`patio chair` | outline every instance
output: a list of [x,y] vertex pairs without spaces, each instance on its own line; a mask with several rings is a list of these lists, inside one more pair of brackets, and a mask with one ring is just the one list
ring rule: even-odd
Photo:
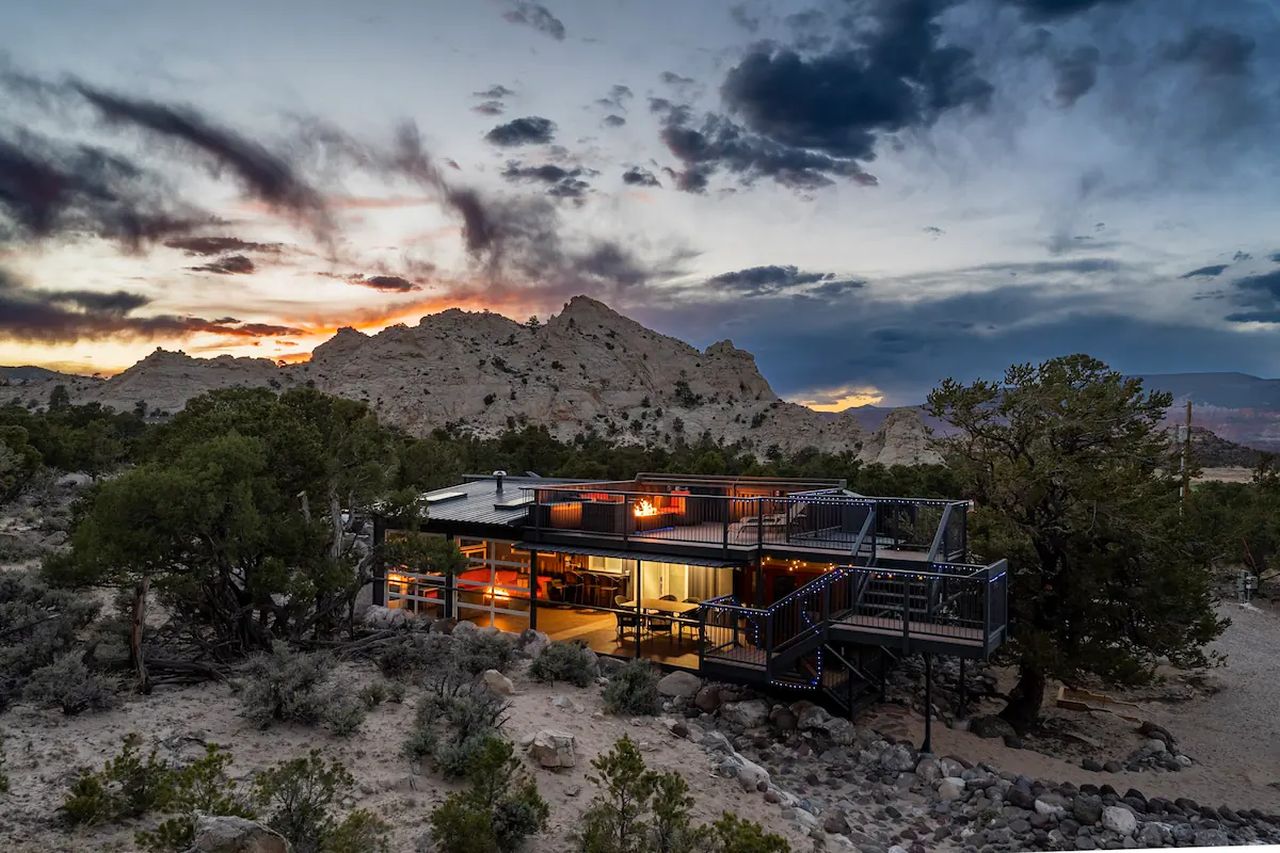
[[[670,636],[672,632],[672,617],[664,615],[651,615],[647,617],[648,621],[648,628],[651,633],[660,634],[664,634]],[[676,596],[668,594],[660,596],[659,600],[673,602],[678,600]]]
[[[683,630],[687,627],[693,631],[698,626],[697,610],[691,610],[677,618],[676,622],[680,636],[683,636]],[[698,605],[701,609],[701,601],[696,598],[685,598],[684,603]]]
[[568,603],[579,604],[583,604],[583,592],[584,586],[582,578],[577,572],[571,571],[564,571],[563,594],[563,600]]
[[[638,631],[641,625],[641,618],[636,612],[628,610],[614,610],[617,623],[617,635],[618,639],[622,639],[627,630]],[[615,596],[614,605],[620,608],[625,602],[624,596]]]

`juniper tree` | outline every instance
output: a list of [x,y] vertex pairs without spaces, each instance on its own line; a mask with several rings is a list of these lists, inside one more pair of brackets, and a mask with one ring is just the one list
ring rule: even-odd
[[979,381],[966,386],[948,378],[928,396],[928,410],[955,430],[936,443],[975,505],[970,524],[970,546],[981,560],[1010,559],[1010,651],[1019,666],[1019,681],[1003,714],[1022,728],[1038,717],[1048,676],[1073,684],[1092,677],[1116,684],[1136,684],[1149,677],[1160,658],[1187,665],[1205,663],[1204,647],[1225,625],[1212,612],[1210,550],[1182,501],[1176,451],[1162,422],[1172,398],[1166,393],[1144,392],[1140,380],[1125,377],[1086,355],[1071,355],[1032,365],[1010,366],[1001,382]]

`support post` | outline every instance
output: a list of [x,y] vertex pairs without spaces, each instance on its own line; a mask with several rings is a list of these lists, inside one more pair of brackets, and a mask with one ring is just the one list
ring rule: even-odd
[[926,754],[932,754],[932,745],[931,741],[932,725],[932,653],[925,653],[925,706],[924,739],[919,751]]
[[[373,563],[372,605],[385,606],[387,602],[386,597],[386,574],[384,561],[380,557]],[[385,523],[381,515],[374,513],[373,518],[373,538],[372,543],[374,548],[377,552],[385,542]]]
[[[444,599],[443,603],[444,613],[444,618],[453,618],[456,614],[456,576],[451,572],[445,573],[444,584]],[[452,544],[454,540],[453,534],[446,534],[446,540]]]
[[536,630],[537,626],[537,602],[538,580],[538,571],[539,553],[531,550],[530,555],[529,606],[529,628]]
[[636,559],[635,611],[635,617],[634,634],[635,640],[634,657],[638,660],[641,656],[640,649],[642,621],[641,611],[642,593],[642,565],[641,560]]

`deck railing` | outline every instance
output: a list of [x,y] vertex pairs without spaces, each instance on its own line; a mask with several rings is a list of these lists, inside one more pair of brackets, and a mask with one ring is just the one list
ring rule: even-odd
[[776,679],[800,657],[825,645],[833,627],[842,627],[874,637],[879,645],[896,645],[900,636],[905,651],[921,641],[951,643],[980,648],[982,657],[1005,637],[1007,614],[1007,566],[1004,561],[988,566],[934,562],[925,569],[892,569],[856,566],[837,567],[765,608],[740,605],[731,595],[705,601],[700,611],[701,635],[700,661],[721,661],[761,668],[768,679]]
[[[878,548],[927,553],[934,544],[938,560],[951,560],[963,558],[967,503],[950,501],[858,497],[830,489],[779,496],[749,496],[694,493],[674,487],[663,490],[634,490],[611,483],[580,486],[528,487],[533,496],[527,533],[532,539],[561,535],[603,538],[641,545],[669,543],[719,549],[726,551],[774,546],[840,555],[858,562],[871,559]],[[874,519],[870,535],[862,535],[867,519]]]

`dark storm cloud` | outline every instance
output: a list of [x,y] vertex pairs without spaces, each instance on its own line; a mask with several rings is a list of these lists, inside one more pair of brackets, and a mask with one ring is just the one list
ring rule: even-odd
[[848,178],[865,185],[873,185],[876,178],[866,173],[854,160],[832,157],[822,153],[783,144],[765,136],[752,133],[723,116],[707,114],[699,127],[687,126],[688,114],[682,107],[669,110],[660,136],[668,148],[684,165],[683,170],[671,171],[678,188],[691,192],[704,192],[711,174],[722,168],[737,176],[744,183],[748,184],[760,177],[768,177],[785,186],[799,190],[811,190],[831,185],[834,177]]
[[931,237],[936,239],[944,235],[945,231],[943,228],[931,225],[922,227],[922,231]]
[[508,162],[501,175],[505,180],[516,182],[539,182],[547,185],[547,192],[552,196],[574,200],[582,199],[590,189],[590,185],[582,178],[596,175],[595,171],[578,166],[568,169],[555,164],[525,165],[518,161],[513,160]]
[[127,314],[150,303],[150,299],[143,295],[120,290],[112,292],[102,292],[79,290],[69,291],[37,292],[36,296],[42,296],[51,302],[72,304],[86,310],[106,313]]
[[501,100],[515,93],[513,90],[501,84],[496,84],[485,90],[479,91],[473,93],[474,97],[493,100]]
[[387,292],[408,292],[420,289],[419,285],[401,276],[391,275],[374,275],[372,276],[359,276],[347,279],[352,283],[372,289]]
[[749,268],[720,274],[708,279],[707,284],[719,289],[729,290],[744,296],[776,295],[804,291],[827,297],[837,296],[849,290],[863,287],[865,283],[859,280],[839,278],[835,273],[803,271],[793,265],[769,265]]
[[641,167],[631,167],[623,173],[622,178],[625,184],[639,186],[647,186],[660,187],[661,184],[653,173]]
[[540,4],[523,0],[515,0],[513,8],[503,13],[503,18],[508,22],[531,27],[557,40],[564,40],[566,33],[565,28],[562,22],[557,18],[544,6]]
[[0,238],[43,238],[89,234],[118,242],[128,249],[135,250],[145,243],[186,231],[212,218],[190,205],[175,199],[171,190],[160,177],[122,156],[90,145],[59,143],[21,130],[11,137],[0,136]]
[[1178,42],[1165,46],[1164,57],[1172,62],[1194,64],[1206,74],[1214,76],[1242,76],[1248,73],[1256,45],[1252,38],[1214,26],[1200,26],[1192,29]]
[[504,113],[505,107],[502,102],[494,100],[485,101],[472,107],[472,111],[484,115],[500,115]]
[[556,127],[555,123],[543,117],[522,117],[495,127],[485,135],[485,139],[497,146],[512,146],[548,143],[552,141]]
[[1280,263],[1280,252],[1270,254],[1269,260],[1274,263]]
[[1219,264],[1201,267],[1184,274],[1179,278],[1188,279],[1198,277],[1217,277],[1230,266],[1226,264]]
[[1133,0],[1008,0],[1015,6],[1020,7],[1029,20],[1043,21],[1064,18],[1098,7],[1107,6],[1119,7]]
[[253,274],[256,268],[254,262],[245,255],[231,255],[189,268],[193,271],[227,275]]
[[[894,295],[924,288],[926,294],[961,283],[990,281],[982,270],[956,269],[871,283],[834,311],[828,301],[781,294],[744,298],[656,301],[635,312],[638,320],[698,344],[729,337],[768,367],[768,380],[783,396],[853,384],[874,386],[888,392],[893,405],[916,403],[946,375],[965,381],[980,377],[998,378],[1008,365],[1076,352],[1088,352],[1130,373],[1193,370],[1268,370],[1269,351],[1258,347],[1256,336],[1214,326],[1152,319],[1128,309],[1116,310],[1098,299],[1095,287],[1072,287],[1072,273],[1015,281],[977,291],[899,300]],[[1129,270],[1135,284],[1157,288],[1160,282],[1139,268]],[[1010,270],[1017,263],[997,263]],[[1171,351],[1168,341],[1180,341]]]
[[[720,89],[725,105],[742,123],[709,113],[697,126],[686,108],[665,108],[663,140],[685,166],[677,181],[682,190],[701,191],[712,173],[722,166],[745,181],[765,175],[795,189],[809,190],[828,185],[838,176],[871,185],[874,181],[856,161],[871,161],[882,136],[907,129],[927,127],[946,111],[967,107],[985,110],[994,89],[978,72],[971,50],[940,43],[941,28],[934,19],[950,4],[942,0],[878,0],[850,27],[849,40],[824,53],[809,54],[768,43],[753,46],[727,74]],[[651,109],[664,113],[663,104],[651,102]]]
[[751,14],[744,4],[740,3],[730,7],[729,12],[730,19],[748,33],[755,34],[759,30],[761,22],[759,17]]
[[1239,262],[1251,260],[1252,256],[1251,254],[1237,249],[1232,258],[1233,262]]
[[76,81],[71,86],[97,108],[109,123],[132,127],[184,146],[207,157],[214,172],[226,170],[237,177],[248,194],[278,211],[285,212],[308,224],[319,234],[327,233],[332,227],[328,211],[319,192],[307,183],[288,160],[271,152],[258,143],[210,121],[189,106],[176,106],[109,93]]
[[1280,323],[1280,270],[1244,277],[1233,282],[1234,291],[1232,295],[1233,301],[1249,310],[1228,314],[1225,319],[1231,322],[1247,322]]
[[626,123],[626,119],[620,115],[610,114],[605,117],[601,122],[606,126],[614,128],[624,126]]
[[608,94],[604,97],[597,99],[596,103],[602,106],[625,111],[625,106],[626,102],[633,98],[633,92],[628,86],[620,84],[615,84],[611,88]]
[[660,73],[659,78],[662,83],[676,88],[694,85],[696,81],[690,77],[684,76],[668,70]]
[[251,252],[278,253],[283,249],[283,245],[278,243],[264,243],[248,241],[239,238],[227,236],[194,236],[173,239],[163,242],[166,247],[182,250],[191,255],[204,256],[218,255],[230,252]]
[[1097,81],[1097,73],[1100,53],[1095,46],[1081,46],[1054,61],[1054,69],[1056,78],[1055,99],[1060,106],[1067,107],[1071,106],[1094,87]]
[[297,329],[281,325],[258,323],[242,323],[231,318],[212,320],[179,315],[133,316],[132,311],[150,302],[146,297],[125,292],[99,293],[84,291],[43,291],[29,289],[5,270],[0,269],[0,337],[24,343],[60,344],[108,339],[147,340],[185,336],[196,333],[208,333],[237,338],[251,338],[302,333]]

